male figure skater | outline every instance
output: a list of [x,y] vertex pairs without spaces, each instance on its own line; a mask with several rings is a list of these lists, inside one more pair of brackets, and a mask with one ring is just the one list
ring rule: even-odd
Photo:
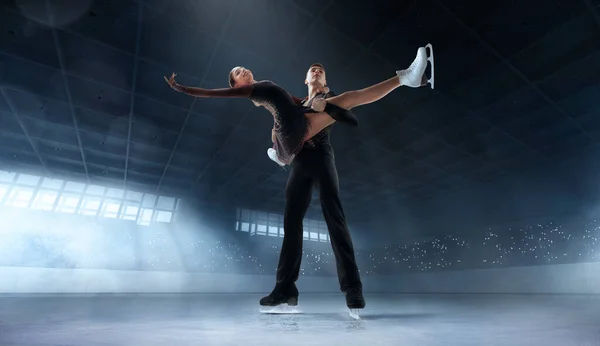
[[[286,303],[290,305],[297,305],[298,292],[295,283],[299,276],[302,257],[303,235],[303,220],[310,204],[314,184],[318,186],[323,214],[328,227],[332,247],[336,258],[338,275],[341,290],[345,293],[348,309],[361,309],[366,307],[362,292],[362,284],[356,262],[353,245],[339,196],[339,184],[333,149],[330,142],[331,125],[319,133],[306,143],[293,161],[285,192],[286,202],[284,214],[284,235],[277,272],[276,286],[270,295],[261,299],[260,304],[264,306],[274,306]],[[335,96],[326,86],[325,68],[320,64],[312,64],[307,72],[305,82],[308,88],[308,96],[300,101],[309,108],[315,99],[322,99]]]
[[[303,220],[310,204],[314,184],[319,190],[322,210],[328,229],[333,251],[335,256],[340,287],[345,296],[347,306],[351,311],[364,308],[366,304],[363,296],[361,280],[356,262],[353,244],[339,196],[339,183],[333,150],[330,140],[331,125],[307,141],[292,163],[285,193],[286,202],[284,214],[284,235],[276,277],[276,285],[272,292],[260,300],[261,306],[276,306],[282,304],[297,305],[298,291],[295,283],[299,276],[302,256],[303,236]],[[309,67],[305,80],[308,90],[308,97],[297,101],[310,108],[314,101],[335,96],[327,86],[325,69],[323,65],[316,63]],[[411,66],[408,70],[397,71],[399,84],[411,87],[419,87],[428,83],[433,86],[433,76],[429,81],[424,76],[424,71]],[[433,57],[416,58],[415,66],[423,64],[423,59],[430,60],[433,75]]]

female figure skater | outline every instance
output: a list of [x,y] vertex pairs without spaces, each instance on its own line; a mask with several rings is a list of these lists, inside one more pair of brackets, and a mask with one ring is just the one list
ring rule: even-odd
[[276,155],[276,162],[281,166],[291,163],[296,153],[300,151],[305,141],[311,138],[323,129],[337,121],[343,122],[354,126],[359,125],[356,116],[351,112],[341,108],[332,103],[320,104],[321,110],[317,112],[310,108],[298,105],[298,99],[292,96],[279,86],[271,81],[255,81],[251,71],[243,67],[236,67],[230,73],[230,88],[218,89],[204,89],[179,85],[174,78],[176,74],[165,80],[175,90],[192,96],[208,98],[216,97],[227,98],[249,98],[257,107],[262,106],[271,112],[274,118],[274,129],[272,138]]
[[261,106],[270,111],[274,118],[273,142],[276,155],[276,162],[280,165],[290,164],[305,142],[336,121],[340,121],[356,126],[358,122],[356,117],[349,109],[358,106],[374,102],[382,98],[401,85],[412,87],[422,86],[427,81],[424,77],[424,73],[427,66],[427,55],[425,47],[420,47],[417,56],[408,69],[399,71],[395,77],[364,89],[346,92],[340,95],[323,100],[315,100],[311,108],[305,107],[298,104],[298,100],[278,85],[270,81],[256,81],[251,71],[243,67],[234,67],[229,74],[229,82],[230,88],[216,89],[206,89],[179,85],[175,80],[176,73],[164,80],[175,90],[195,97],[248,98],[257,106]]

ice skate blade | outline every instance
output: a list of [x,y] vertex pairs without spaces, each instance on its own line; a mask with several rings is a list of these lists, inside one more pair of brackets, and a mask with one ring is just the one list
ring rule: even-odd
[[356,320],[360,320],[360,309],[349,309],[349,316],[354,319]]
[[427,83],[431,85],[431,89],[434,89],[434,55],[432,43],[431,45],[430,43],[425,46],[426,49],[429,49],[429,53],[428,60],[430,62],[431,68],[431,75],[427,82]]
[[298,306],[290,306],[286,304],[282,304],[280,305],[271,307],[269,306],[261,306],[259,309],[260,313],[265,314],[299,314],[303,312],[296,307]]

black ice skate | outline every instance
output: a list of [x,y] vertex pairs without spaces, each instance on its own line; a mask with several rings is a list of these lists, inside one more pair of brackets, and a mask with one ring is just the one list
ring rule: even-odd
[[344,292],[346,299],[346,303],[349,310],[350,317],[357,319],[359,319],[359,310],[364,308],[366,305],[362,292],[362,289],[358,288],[350,288]]
[[285,291],[285,293],[281,293],[283,291],[276,288],[269,295],[262,298],[259,303],[261,307],[260,310],[262,313],[275,314],[296,313],[300,312],[295,308],[298,304],[298,291],[295,285],[290,289]]
[[281,305],[285,304],[289,306],[296,306],[298,303],[298,296],[286,296],[272,293],[267,296],[262,298],[259,302],[261,306],[267,306],[272,307]]

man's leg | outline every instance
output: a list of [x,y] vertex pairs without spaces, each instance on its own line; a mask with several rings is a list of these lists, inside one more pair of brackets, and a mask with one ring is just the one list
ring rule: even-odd
[[303,220],[310,204],[312,191],[312,178],[304,171],[308,168],[303,166],[301,161],[297,160],[292,167],[286,187],[286,203],[284,215],[284,234],[277,271],[275,288],[271,294],[261,300],[261,305],[278,305],[286,302],[289,297],[298,297],[298,293],[295,283],[299,276],[302,257],[303,233]]
[[364,308],[364,300],[362,296],[362,285],[356,261],[355,254],[351,237],[339,196],[339,181],[334,159],[328,156],[323,162],[323,166],[319,170],[319,183],[320,197],[323,214],[328,227],[333,251],[336,258],[337,268],[340,286],[341,290],[346,294],[347,302],[349,308]]
[[284,286],[294,284],[299,275],[302,257],[303,233],[303,220],[310,204],[311,200],[313,182],[312,178],[309,174],[305,174],[306,167],[298,160],[292,167],[286,187],[286,202],[284,214],[284,236],[281,251],[279,264],[277,270],[277,284]]

